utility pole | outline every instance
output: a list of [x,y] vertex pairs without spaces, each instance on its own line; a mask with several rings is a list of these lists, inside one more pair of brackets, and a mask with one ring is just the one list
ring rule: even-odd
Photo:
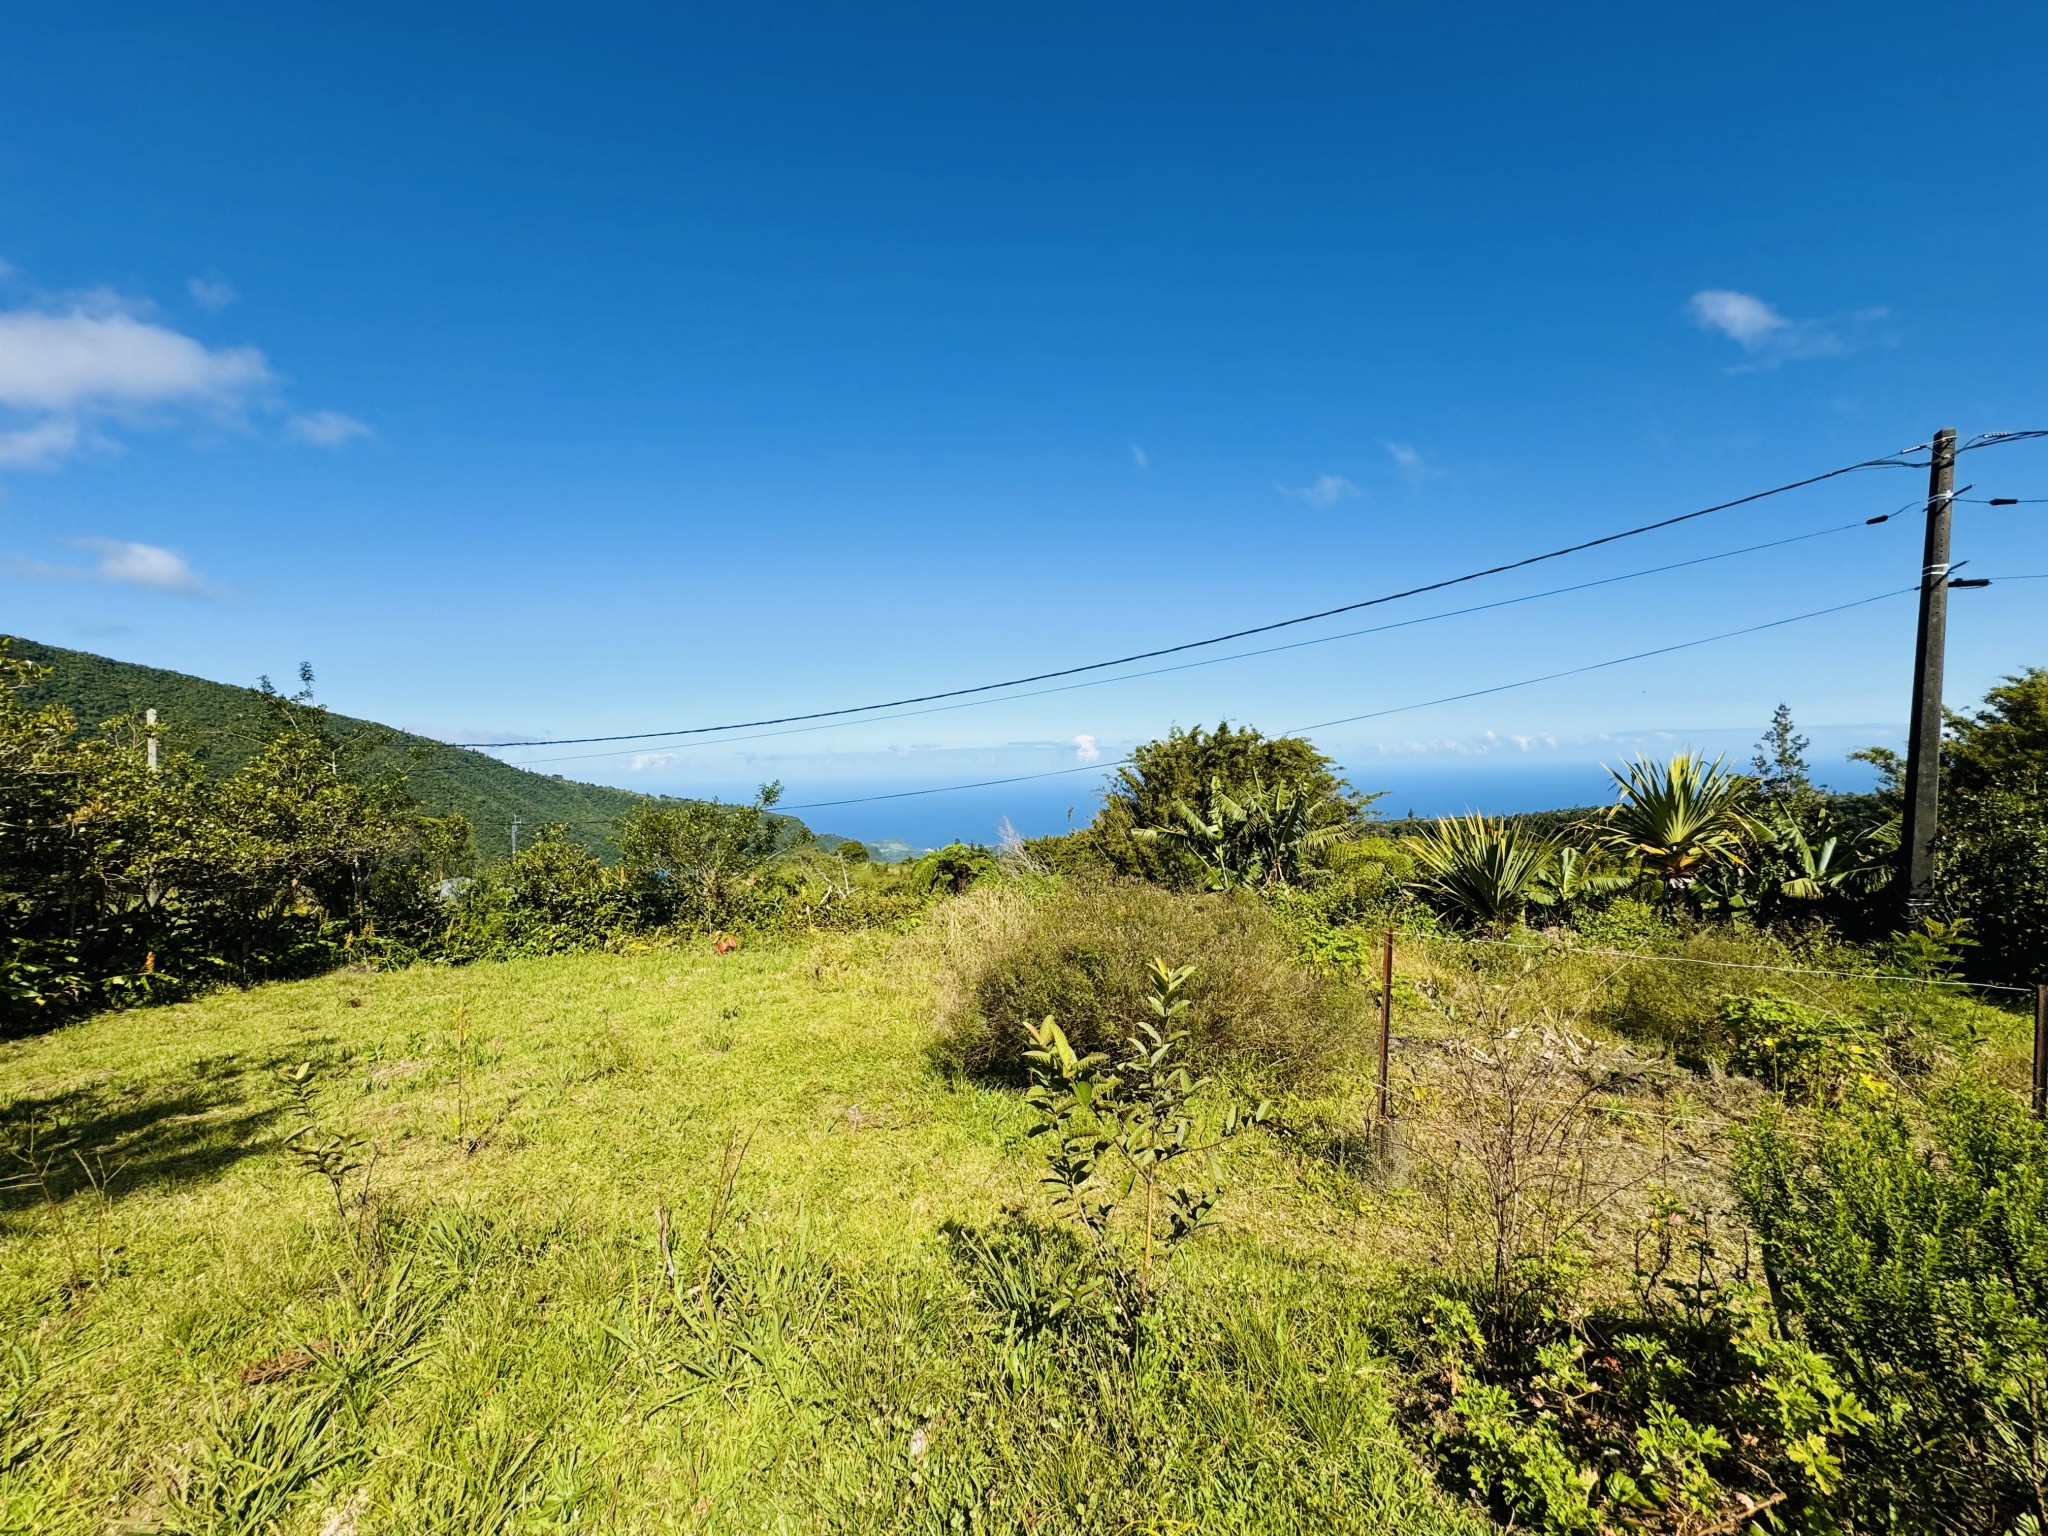
[[1900,875],[1908,925],[1924,917],[1932,906],[1943,720],[1942,695],[1956,436],[1954,428],[1943,428],[1934,437],[1930,459],[1930,475],[1904,796]]
[[158,738],[154,730],[158,723],[157,712],[153,707],[145,710],[145,721],[148,731],[146,742],[146,757],[148,770],[153,774],[159,770],[159,753]]
[[515,815],[511,818],[511,854],[516,856],[518,849],[519,818]]

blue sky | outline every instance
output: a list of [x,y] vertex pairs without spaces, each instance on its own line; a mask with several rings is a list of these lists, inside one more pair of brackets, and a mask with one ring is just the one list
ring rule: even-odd
[[[1970,432],[2047,426],[2044,120],[2032,105],[2048,20],[2038,7],[1721,7],[843,7],[122,7],[85,4],[14,17],[0,81],[0,629],[237,682],[312,661],[329,704],[454,739],[579,736],[805,712],[1065,666],[1329,606],[1607,531],[1920,442],[1944,423]],[[509,750],[550,770],[654,790],[733,793],[774,776],[805,804],[1101,763],[1169,726],[1228,717],[1276,730],[1391,709],[1869,597],[1915,580],[1912,517],[1583,593],[1145,679],[743,742]],[[1600,760],[1676,744],[1741,749],[1786,699],[1839,783],[1843,750],[1897,732],[1911,654],[1911,600],[1900,599],[1609,670],[1315,732],[1390,809],[1509,808],[1597,792]],[[1435,598],[1273,638],[1311,638],[1848,525],[1915,500],[1922,473],[1867,473]],[[818,826],[925,842],[1086,817],[1092,773],[998,789],[819,809]],[[2048,658],[2048,582],[1957,595],[1950,698]],[[2048,573],[2048,509],[1965,507],[1955,552],[1982,575]],[[2048,495],[2048,445],[1972,454],[1974,494]]]

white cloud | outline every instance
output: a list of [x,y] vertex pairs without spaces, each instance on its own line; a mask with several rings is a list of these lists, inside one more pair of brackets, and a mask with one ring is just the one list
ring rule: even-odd
[[214,348],[146,317],[130,302],[106,293],[92,293],[0,312],[0,409],[26,419],[0,422],[0,466],[49,467],[87,446],[113,446],[96,425],[107,420],[142,429],[194,412],[232,422],[271,391],[276,381],[261,351],[247,347]]
[[294,438],[309,444],[325,447],[341,447],[353,440],[372,436],[372,429],[366,424],[339,411],[322,410],[292,415],[287,419],[286,429]]
[[1343,500],[1358,498],[1363,494],[1360,488],[1343,477],[1325,473],[1305,487],[1292,487],[1276,484],[1276,489],[1284,494],[1298,498],[1315,507],[1329,507]]
[[1789,328],[1792,323],[1766,302],[1752,295],[1730,290],[1710,289],[1695,293],[1689,302],[1689,309],[1695,324],[1703,329],[1718,331],[1751,351],[1758,351],[1775,335]]
[[665,768],[677,761],[678,754],[674,752],[647,752],[633,755],[626,765],[629,771],[640,772]]
[[1137,442],[1132,442],[1129,446],[1134,465],[1141,470],[1149,470],[1149,459],[1144,449]]
[[194,570],[184,556],[161,546],[101,537],[88,537],[68,541],[71,547],[96,555],[99,559],[90,566],[69,565],[12,557],[0,561],[0,573],[35,580],[101,582],[196,597],[218,596],[217,590]]
[[74,547],[97,553],[100,557],[94,579],[158,590],[196,594],[206,590],[206,586],[183,556],[160,546],[103,538],[84,538],[72,541]]
[[120,309],[93,309],[82,303],[61,314],[29,308],[0,313],[0,404],[24,411],[58,414],[141,406],[192,405],[233,409],[273,380],[262,353],[251,348],[211,349],[194,339]]
[[77,420],[63,417],[48,417],[24,427],[0,432],[0,467],[42,467],[68,455],[77,448],[81,433]]
[[1688,312],[1696,327],[1717,333],[1735,342],[1756,361],[1733,368],[1733,373],[1768,370],[1787,360],[1841,356],[1868,342],[1872,326],[1888,317],[1888,311],[1880,306],[1829,319],[1802,319],[1789,317],[1758,296],[1733,290],[1711,289],[1695,293],[1688,302]]
[[187,289],[193,300],[202,308],[210,312],[218,312],[235,302],[239,295],[232,286],[222,281],[210,280],[196,276],[188,280]]
[[[84,450],[118,451],[117,428],[132,432],[165,429],[197,418],[244,429],[252,412],[274,416],[284,410],[279,380],[262,351],[250,346],[214,347],[163,322],[147,303],[104,290],[62,294],[39,293],[0,313],[0,468],[51,468]],[[295,440],[332,448],[372,434],[368,425],[340,412],[319,410],[286,417],[285,430]],[[201,307],[216,311],[234,300],[234,290],[222,281],[194,277],[186,288]]]
[[1403,470],[1413,472],[1423,470],[1425,461],[1422,453],[1411,445],[1383,440],[1382,446],[1396,465]]
[[1076,761],[1084,764],[1098,762],[1102,755],[1096,735],[1084,733],[1073,737],[1071,743],[1075,750]]

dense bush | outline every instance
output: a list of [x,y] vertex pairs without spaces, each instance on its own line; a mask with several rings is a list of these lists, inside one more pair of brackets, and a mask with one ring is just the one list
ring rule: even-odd
[[2036,668],[1989,691],[1982,710],[1951,718],[1944,756],[1943,822],[1938,852],[1940,904],[1949,917],[1966,921],[1976,942],[1969,967],[1987,979],[2028,985],[2048,977],[2048,669]]
[[332,738],[308,694],[266,697],[272,735],[235,773],[215,780],[167,733],[151,770],[145,725],[130,716],[85,733],[61,707],[30,708],[21,701],[38,670],[0,654],[0,1030],[22,1027],[79,1010],[180,996],[206,985],[308,974],[338,962],[371,933],[418,933],[433,924],[432,863],[464,841],[446,820],[424,825],[399,779],[364,763],[355,744]]
[[1854,1528],[1919,1533],[2037,1531],[2048,1518],[2048,1132],[2002,1089],[1965,1080],[1937,1097],[1923,1138],[1894,1110],[1864,1106],[1822,1118],[1817,1139],[1786,1123],[1767,1120],[1748,1140],[1740,1171],[1741,1208],[1759,1237],[1773,1300],[1789,1331],[1822,1353],[1875,1416],[1845,1449],[1844,1509]]
[[1761,1081],[1789,1099],[1806,1104],[1832,1103],[1853,1092],[1884,1094],[1890,1090],[1879,1074],[1884,1068],[1884,1052],[1869,1030],[1826,1012],[1765,992],[1725,999],[1716,1018],[1727,1038],[1727,1067]]
[[1049,855],[1060,867],[1148,880],[1177,889],[1199,890],[1211,883],[1212,871],[1187,839],[1153,836],[1157,829],[1185,826],[1181,807],[1207,807],[1215,788],[1230,795],[1258,788],[1332,806],[1355,821],[1374,797],[1358,795],[1335,776],[1330,760],[1302,737],[1266,738],[1255,730],[1223,723],[1214,729],[1177,730],[1133,750],[1128,766],[1119,769],[1093,822],[1066,839],[1072,846]]
[[972,1073],[1022,1082],[1027,1027],[1053,1017],[1078,1051],[1119,1050],[1148,994],[1148,962],[1155,956],[1198,968],[1187,989],[1189,1049],[1206,1063],[1231,1062],[1283,1078],[1303,1078],[1364,1047],[1364,995],[1340,981],[1314,975],[1300,964],[1282,927],[1265,905],[1249,897],[1179,894],[1128,881],[1095,885],[1071,884],[1032,894],[1005,888],[967,898],[1015,905],[1009,920],[953,958],[942,1020],[957,1063]]
[[544,828],[513,856],[488,866],[480,876],[466,884],[448,910],[446,925],[432,948],[439,956],[456,961],[560,953],[604,946],[645,925],[645,914],[638,890],[627,871],[605,865],[580,845],[570,842],[559,828]]
[[1781,1333],[1761,1300],[1745,1287],[1694,1280],[1632,1306],[1605,1308],[1576,1318],[1552,1313],[1517,1354],[1502,1356],[1468,1305],[1445,1297],[1436,1300],[1423,1362],[1430,1403],[1429,1438],[1445,1475],[1480,1498],[1510,1528],[1570,1536],[1748,1530],[1768,1510],[1776,1529],[1836,1530],[1831,1511],[1841,1496],[1843,1448],[1870,1417],[1824,1356]]
[[807,828],[769,813],[782,794],[780,783],[764,784],[752,804],[728,805],[717,802],[648,803],[619,818],[618,838],[625,857],[625,871],[637,897],[642,921],[651,926],[678,924],[708,930],[735,923],[754,906],[759,871],[778,853],[812,840]]

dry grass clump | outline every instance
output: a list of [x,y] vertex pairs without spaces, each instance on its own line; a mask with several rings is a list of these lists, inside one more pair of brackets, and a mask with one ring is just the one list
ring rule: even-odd
[[1193,1055],[1277,1083],[1299,1083],[1365,1048],[1368,1000],[1360,987],[1308,973],[1267,908],[1254,899],[1182,895],[1134,882],[1046,886],[994,885],[950,905],[943,947],[940,1017],[948,1061],[973,1076],[1022,1081],[1026,1026],[1053,1017],[1078,1049],[1116,1051],[1143,1014],[1148,959],[1195,966],[1187,1024]]

